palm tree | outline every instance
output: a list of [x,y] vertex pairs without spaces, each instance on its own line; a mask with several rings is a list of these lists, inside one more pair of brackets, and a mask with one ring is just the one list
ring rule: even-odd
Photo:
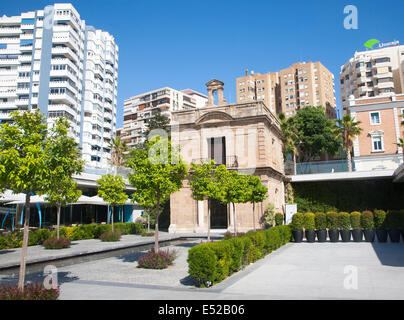
[[295,126],[293,122],[292,118],[286,118],[284,114],[280,113],[278,117],[280,121],[280,125],[283,136],[282,140],[283,142],[283,152],[285,159],[287,154],[292,154],[293,158],[293,166],[294,164],[293,174],[296,174],[296,157],[298,154],[298,150],[297,146],[298,140],[298,134]]
[[115,168],[114,169],[114,176],[115,174],[116,176],[118,167],[122,165],[124,162],[124,155],[128,150],[128,148],[126,142],[119,137],[115,137],[117,138],[112,138],[110,144],[109,142],[109,146],[111,149],[111,160]]
[[[404,149],[404,140],[403,138],[399,138],[398,140],[399,141],[393,144],[395,144],[399,147],[397,148],[401,148]],[[403,153],[403,161],[404,159],[404,151]]]
[[338,119],[336,120],[340,128],[338,136],[342,138],[344,151],[346,152],[348,164],[348,172],[352,172],[351,154],[355,137],[359,136],[363,130],[359,126],[361,122],[354,119],[349,115],[344,115],[342,119]]

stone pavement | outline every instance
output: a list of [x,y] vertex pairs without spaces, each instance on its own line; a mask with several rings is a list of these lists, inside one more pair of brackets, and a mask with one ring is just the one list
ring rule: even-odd
[[[76,299],[140,300],[144,299],[165,300],[213,300],[284,299],[404,299],[404,243],[328,243],[290,243],[211,288],[199,289],[194,287],[192,279],[188,276],[186,259],[189,248],[201,241],[200,240],[173,245],[169,247],[178,251],[178,257],[173,266],[164,270],[149,270],[136,268],[139,253],[128,254],[59,268],[58,280],[61,285],[61,299],[69,300]],[[10,278],[3,278],[3,281],[14,280]],[[33,280],[34,274],[26,279]],[[355,287],[345,287],[344,283]],[[38,279],[43,275],[37,275]]]

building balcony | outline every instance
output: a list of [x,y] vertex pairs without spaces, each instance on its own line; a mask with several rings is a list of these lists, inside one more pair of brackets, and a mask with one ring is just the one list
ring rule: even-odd
[[394,89],[394,82],[392,81],[387,81],[385,82],[379,82],[375,87],[379,89],[385,89],[389,88]]
[[0,28],[0,34],[1,36],[5,36],[18,35],[22,33],[21,29],[18,27],[7,27],[5,28]]
[[377,79],[384,78],[393,78],[393,74],[392,72],[388,72],[386,73],[382,73],[374,74],[373,77]]
[[77,54],[72,51],[69,47],[54,47],[51,52],[55,55],[63,55],[68,58],[75,61],[75,63],[79,63],[79,59]]
[[0,102],[0,110],[17,109],[16,101],[12,102]]
[[[220,165],[224,164],[226,167],[227,168],[238,168],[239,166],[239,164],[238,157],[233,155],[234,156],[226,156],[225,158],[221,159],[215,159],[215,163],[216,165]],[[209,162],[214,159],[208,158],[199,158],[195,159],[192,159],[192,163],[198,164],[209,163]]]
[[[382,155],[362,157],[354,157],[352,160],[352,172],[374,172],[386,170],[396,170],[403,162],[403,154],[395,154],[393,155]],[[348,169],[348,164],[347,160],[337,160],[335,161],[322,161],[314,162],[296,163],[296,174],[293,174],[293,163],[289,161],[285,163],[285,174],[290,175],[328,174],[341,173],[349,172]]]

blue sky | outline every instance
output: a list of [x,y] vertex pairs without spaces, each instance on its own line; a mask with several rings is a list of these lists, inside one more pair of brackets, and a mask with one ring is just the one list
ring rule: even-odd
[[[123,101],[131,96],[166,86],[178,89],[190,88],[206,94],[205,83],[214,77],[225,82],[225,96],[228,102],[236,102],[235,78],[243,75],[246,68],[261,73],[277,71],[299,61],[321,61],[334,75],[337,104],[340,108],[339,86],[337,81],[340,68],[355,52],[364,49],[363,45],[368,39],[375,38],[384,42],[398,40],[403,44],[404,0],[385,0],[377,2],[366,0],[357,1],[331,0],[286,0],[282,1],[262,0],[206,0],[202,1],[190,0],[70,0],[87,24],[111,32],[120,48],[118,88],[118,127],[123,123]],[[43,8],[50,3],[70,1],[16,0],[1,2],[0,15],[12,15]],[[358,30],[346,30],[343,26],[345,6],[351,4],[358,8]]]

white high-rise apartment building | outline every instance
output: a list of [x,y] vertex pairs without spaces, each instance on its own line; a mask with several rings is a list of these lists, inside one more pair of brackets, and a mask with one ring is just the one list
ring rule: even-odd
[[29,110],[38,109],[46,115],[49,126],[58,117],[63,116],[67,118],[71,125],[70,135],[74,136],[82,149],[83,158],[89,167],[102,168],[107,166],[111,151],[108,144],[115,135],[116,127],[118,56],[118,47],[109,33],[87,26],[74,7],[70,4],[62,4],[58,3],[41,10],[23,13],[19,16],[8,17],[4,16],[0,18],[0,121],[10,121],[10,112],[17,110]]
[[146,125],[149,119],[159,113],[171,119],[171,112],[175,111],[199,108],[204,107],[208,100],[207,96],[195,91],[188,89],[180,91],[167,87],[152,91],[132,97],[124,101],[124,124],[121,135],[123,140],[126,141],[129,148],[134,148],[138,143],[145,142],[144,134],[146,129]]
[[345,115],[349,107],[349,100],[372,97],[387,96],[404,93],[404,45],[399,45],[398,41],[394,41],[396,42],[379,44],[376,49],[359,52],[355,52],[354,56],[346,63],[342,66],[339,78],[340,84],[340,91],[342,103],[342,111]]

